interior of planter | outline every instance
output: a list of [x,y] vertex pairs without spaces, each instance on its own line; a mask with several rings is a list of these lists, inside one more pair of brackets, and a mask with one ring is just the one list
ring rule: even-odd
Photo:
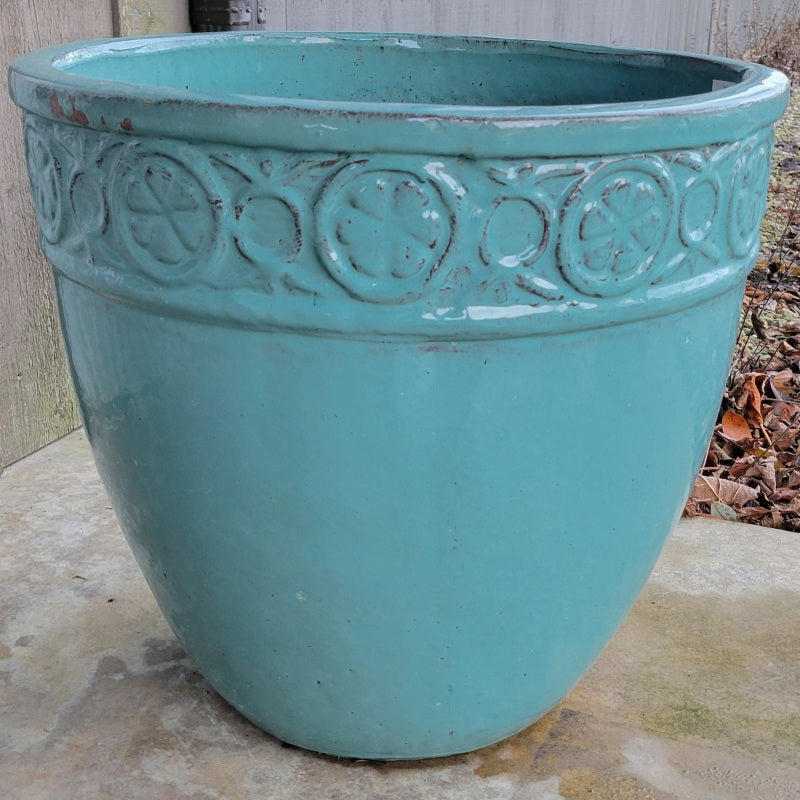
[[638,102],[700,94],[741,81],[744,73],[736,66],[687,55],[619,51],[513,40],[487,40],[452,37],[349,35],[302,35],[286,36],[247,34],[164,39],[142,42],[124,41],[80,49],[54,64],[63,71],[101,80],[162,87],[198,93],[325,101],[476,106],[541,106]]

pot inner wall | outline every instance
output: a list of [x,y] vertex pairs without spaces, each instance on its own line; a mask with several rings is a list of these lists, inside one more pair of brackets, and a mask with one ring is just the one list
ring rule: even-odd
[[395,103],[500,107],[603,104],[659,100],[710,92],[719,81],[727,85],[740,81],[742,72],[729,66],[685,56],[585,49],[580,51],[546,43],[499,40],[462,39],[457,37],[357,38],[315,36],[295,37],[250,37],[198,39],[193,46],[104,47],[75,52],[56,66],[65,72],[106,81],[171,88],[190,92],[343,102]]

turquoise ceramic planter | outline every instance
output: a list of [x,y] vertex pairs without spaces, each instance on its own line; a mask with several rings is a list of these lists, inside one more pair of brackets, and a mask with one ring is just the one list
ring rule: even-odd
[[166,616],[194,663],[230,704],[280,739],[326,753],[371,758],[417,758],[470,750],[506,737],[530,724],[568,692],[607,642],[635,598],[678,515],[709,438],[728,365],[746,275],[754,260],[767,183],[773,124],[786,104],[787,80],[767,68],[713,58],[518,41],[357,34],[269,35],[246,33],[111,41],[59,47],[23,57],[11,67],[11,92],[25,110],[26,153],[44,250],[54,266],[64,331],[87,431],[125,533]]

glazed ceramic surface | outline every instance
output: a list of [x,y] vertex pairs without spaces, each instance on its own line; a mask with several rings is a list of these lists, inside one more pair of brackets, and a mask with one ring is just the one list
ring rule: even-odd
[[123,528],[161,607],[193,661],[220,693],[257,724],[288,742],[332,754],[373,758],[415,758],[465,751],[499,740],[529,725],[568,692],[610,638],[645,580],[681,508],[710,435],[728,365],[746,275],[755,258],[768,178],[773,123],[786,105],[786,79],[763,67],[712,58],[519,41],[357,34],[276,35],[245,33],[109,41],[54,48],[24,57],[11,66],[11,93],[24,110],[26,152],[43,247],[54,267],[64,331],[87,431]]

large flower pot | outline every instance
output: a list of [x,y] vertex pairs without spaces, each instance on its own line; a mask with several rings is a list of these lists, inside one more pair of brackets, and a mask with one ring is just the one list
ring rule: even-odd
[[11,66],[11,92],[25,114],[26,153],[43,247],[54,268],[64,333],[88,436],[120,521],[160,606],[192,660],[222,696],[257,724],[285,741],[331,754],[386,759],[434,756],[475,749],[525,728],[565,695],[597,656],[626,614],[680,512],[710,434],[729,362],[746,275],[755,258],[768,178],[773,124],[787,102],[785,77],[761,66],[696,56],[520,41],[360,34],[286,35],[244,33],[107,41],[54,48],[25,56]]

